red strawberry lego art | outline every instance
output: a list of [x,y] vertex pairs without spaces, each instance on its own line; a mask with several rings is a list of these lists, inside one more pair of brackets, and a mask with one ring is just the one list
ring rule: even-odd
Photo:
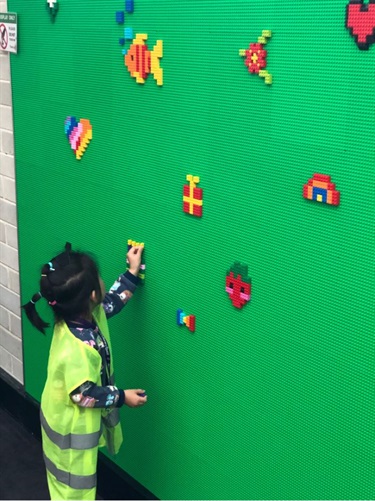
[[350,31],[351,34],[354,38],[359,49],[364,50],[368,50],[370,45],[375,42],[375,0],[370,0],[367,4],[362,0],[350,0],[346,10],[346,26]]
[[226,291],[229,295],[229,297],[235,307],[241,309],[251,298],[251,280],[248,276],[248,266],[239,262],[235,262],[227,273],[226,278]]

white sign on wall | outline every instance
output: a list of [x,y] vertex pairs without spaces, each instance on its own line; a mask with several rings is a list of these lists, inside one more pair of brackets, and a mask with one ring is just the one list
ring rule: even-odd
[[13,13],[0,13],[0,50],[17,53],[17,14]]

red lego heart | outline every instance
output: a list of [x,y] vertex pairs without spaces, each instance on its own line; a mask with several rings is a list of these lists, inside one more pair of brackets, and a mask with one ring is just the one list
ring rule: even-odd
[[375,0],[369,0],[369,3],[366,3],[362,0],[350,0],[350,2],[347,6],[346,19],[346,27],[350,30],[351,34],[355,39],[357,46],[362,50],[367,50],[371,44],[375,42]]

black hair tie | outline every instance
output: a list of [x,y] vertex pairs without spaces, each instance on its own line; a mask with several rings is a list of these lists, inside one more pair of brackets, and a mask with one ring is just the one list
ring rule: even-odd
[[37,302],[43,297],[40,291],[38,293],[34,294],[29,302],[35,305],[36,301]]

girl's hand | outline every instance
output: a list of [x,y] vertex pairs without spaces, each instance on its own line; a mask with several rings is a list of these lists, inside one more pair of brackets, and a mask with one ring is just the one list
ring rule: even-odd
[[134,246],[128,251],[127,256],[127,260],[129,264],[129,270],[133,275],[138,276],[139,271],[141,262],[141,257],[144,247],[142,246]]
[[125,390],[125,404],[130,407],[138,407],[144,405],[147,401],[147,397],[145,394],[145,390],[139,389],[127,389],[129,390]]

